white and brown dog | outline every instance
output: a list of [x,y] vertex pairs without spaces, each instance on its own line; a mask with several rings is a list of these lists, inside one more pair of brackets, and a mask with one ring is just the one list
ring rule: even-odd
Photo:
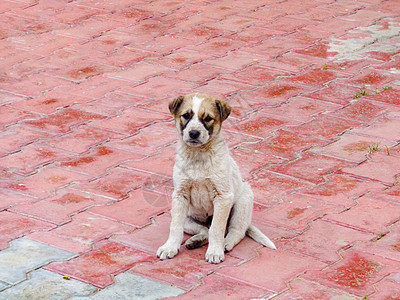
[[229,116],[231,109],[226,102],[204,94],[192,94],[176,98],[170,103],[169,108],[175,119],[177,129],[180,134],[173,174],[174,190],[172,197],[171,223],[169,237],[166,243],[158,249],[157,256],[162,260],[173,257],[177,254],[183,240],[183,232],[194,235],[186,241],[185,245],[189,250],[209,243],[206,255],[206,260],[211,263],[221,263],[224,259],[224,252],[229,251],[247,235],[265,246],[276,249],[274,244],[261,231],[251,224],[253,205],[253,194],[250,186],[247,182],[243,182],[237,165],[230,155],[226,142],[220,134],[222,122]]

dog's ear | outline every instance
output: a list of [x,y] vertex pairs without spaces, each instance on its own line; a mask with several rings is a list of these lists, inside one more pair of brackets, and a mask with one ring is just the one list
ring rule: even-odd
[[215,104],[216,102],[217,109],[220,115],[222,121],[226,120],[230,114],[231,110],[231,108],[226,101],[222,100],[220,100],[216,99]]
[[171,114],[175,115],[175,114],[179,108],[182,103],[184,99],[184,96],[180,96],[176,98],[171,102],[170,101],[169,107],[169,111],[170,109]]

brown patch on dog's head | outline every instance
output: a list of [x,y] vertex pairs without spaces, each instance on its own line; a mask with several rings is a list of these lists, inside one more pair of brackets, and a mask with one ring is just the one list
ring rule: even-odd
[[169,104],[169,108],[175,119],[177,129],[181,134],[184,141],[191,146],[206,144],[219,134],[222,122],[227,119],[231,111],[230,107],[226,101],[217,99],[207,94],[190,94],[185,96],[180,96],[176,98]]

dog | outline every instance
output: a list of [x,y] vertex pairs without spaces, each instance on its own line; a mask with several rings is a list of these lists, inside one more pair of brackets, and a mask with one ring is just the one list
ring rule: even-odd
[[176,159],[173,171],[174,190],[172,196],[172,201],[170,231],[168,241],[157,250],[157,256],[162,260],[175,257],[183,241],[184,232],[192,236],[185,243],[186,248],[193,249],[208,244],[205,259],[210,263],[218,264],[226,258],[224,253],[233,249],[246,235],[265,246],[276,249],[274,243],[257,228],[251,222],[253,207],[253,193],[249,184],[242,180],[238,166],[230,155],[227,145],[221,134],[221,124],[230,116],[231,108],[226,101],[217,99],[209,95],[196,93],[178,97],[169,104],[169,109],[174,118],[176,127],[180,137],[178,141]]

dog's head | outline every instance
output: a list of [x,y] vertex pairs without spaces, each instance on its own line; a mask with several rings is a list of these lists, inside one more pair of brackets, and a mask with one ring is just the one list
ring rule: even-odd
[[206,144],[219,134],[222,122],[229,116],[231,109],[229,105],[223,100],[219,100],[211,96],[204,94],[191,94],[184,96],[180,96],[175,99],[169,104],[169,108],[175,119],[176,126],[184,142],[188,145],[194,147],[198,147]]

